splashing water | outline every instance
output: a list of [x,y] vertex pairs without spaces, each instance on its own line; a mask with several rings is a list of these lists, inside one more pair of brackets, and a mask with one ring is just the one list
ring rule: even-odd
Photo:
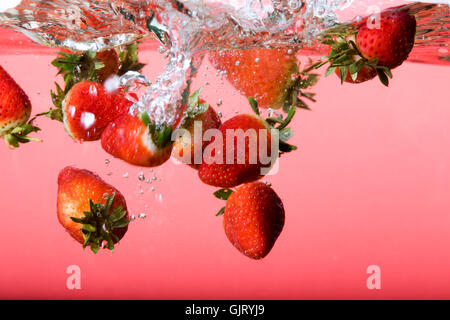
[[[64,47],[74,50],[92,50],[97,51],[140,40],[157,37],[167,49],[168,61],[166,68],[155,83],[151,84],[133,108],[149,111],[156,123],[172,123],[176,117],[180,105],[184,103],[192,78],[198,70],[207,51],[231,48],[272,47],[295,47],[309,49],[311,53],[321,54],[323,50],[317,42],[317,35],[338,21],[336,12],[344,10],[353,4],[353,0],[251,0],[247,1],[231,0],[225,1],[205,0],[201,1],[189,0],[180,1],[174,0],[112,0],[23,0],[19,5],[0,13],[0,25],[18,30],[40,44],[56,47]],[[410,60],[429,63],[450,64],[450,54],[447,50],[449,42],[450,14],[448,5],[416,3],[408,5],[418,21],[416,47],[411,54]],[[145,83],[145,79],[135,74],[127,74],[110,85],[132,85],[135,80],[139,83]]]

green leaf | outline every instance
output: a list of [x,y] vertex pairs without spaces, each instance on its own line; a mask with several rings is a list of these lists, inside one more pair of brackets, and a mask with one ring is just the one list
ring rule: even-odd
[[332,66],[328,67],[325,73],[325,76],[328,76],[334,73],[336,69],[336,67],[330,67]]
[[214,196],[219,199],[224,200],[228,200],[229,196],[233,193],[233,190],[226,188],[222,189],[221,189],[214,192]]
[[147,112],[142,112],[139,116],[139,117],[146,127],[147,126],[149,125],[151,121],[149,116]]
[[224,207],[220,209],[216,215],[216,216],[220,216],[224,214],[225,212],[225,207]]
[[257,101],[252,97],[249,97],[248,100],[250,105],[252,109],[255,113],[255,114],[260,115],[260,113],[258,107]]
[[382,84],[386,86],[389,86],[389,80],[387,76],[382,69],[377,68],[376,70],[379,78]]

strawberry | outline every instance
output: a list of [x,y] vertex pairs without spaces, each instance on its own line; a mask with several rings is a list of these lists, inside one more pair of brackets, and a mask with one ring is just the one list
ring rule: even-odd
[[[181,135],[178,135],[173,144],[172,156],[179,160],[188,164],[193,168],[198,169],[202,158],[204,149],[209,142],[205,141],[202,142],[201,146],[196,146],[194,135],[194,126],[197,121],[201,123],[202,130],[199,134],[203,137],[204,132],[209,129],[217,129],[221,124],[220,118],[214,109],[204,100],[199,98],[200,90],[197,90],[189,99],[186,115],[181,127],[183,130]],[[200,159],[199,163],[195,161],[196,159]],[[190,156],[186,156],[186,153],[190,153]]]
[[407,58],[414,45],[416,29],[416,19],[407,10],[398,8],[389,8],[380,13],[379,26],[373,23],[378,20],[367,17],[357,24],[347,25],[340,25],[329,30],[323,35],[323,43],[332,46],[326,61],[319,62],[312,67],[317,68],[330,62],[326,75],[334,73],[338,74],[342,82],[359,83],[372,79],[377,75],[382,83],[387,86],[392,75],[391,70],[401,65]]
[[[237,50],[219,51],[211,52],[209,57],[212,64],[217,70],[226,72],[226,76],[232,85],[245,96],[256,98],[261,108],[267,108],[278,109],[282,107],[287,111],[292,104],[298,104],[299,108],[307,105],[302,101],[296,99],[300,92],[300,88],[304,89],[314,84],[317,80],[316,75],[308,75],[308,78],[303,78],[299,72],[298,61],[295,54],[295,51],[287,49],[276,49],[256,48],[245,50]],[[312,101],[312,94],[301,94]]]
[[124,48],[116,49],[120,51],[118,55],[115,48],[96,53],[97,52],[91,51],[72,53],[65,49],[58,53],[58,57],[52,61],[52,65],[58,68],[58,74],[62,75],[64,79],[64,85],[63,89],[59,84],[55,82],[56,92],[51,91],[52,101],[55,107],[45,112],[38,114],[38,116],[46,116],[54,120],[63,122],[62,104],[65,99],[67,94],[71,91],[72,87],[81,82],[88,81],[103,83],[107,78],[113,74],[122,75],[129,71],[140,71],[144,65],[138,62],[138,49],[136,44],[130,44]]
[[7,146],[11,148],[19,146],[19,143],[26,143],[32,140],[37,141],[41,141],[41,140],[33,138],[27,136],[29,133],[41,130],[33,125],[33,119],[27,123],[30,117],[32,108],[29,98],[23,90],[5,70],[0,65],[0,137],[4,137]]
[[125,97],[121,90],[111,93],[107,92],[101,84],[90,81],[84,81],[75,84],[65,97],[61,107],[64,125],[67,132],[72,138],[78,141],[92,141],[99,140],[103,131],[112,120],[128,112],[132,102]]
[[270,252],[279,236],[284,226],[285,218],[285,213],[282,201],[272,188],[263,182],[251,182],[238,187],[235,191],[228,189],[222,189],[215,192],[215,196],[226,201],[226,207],[221,209],[217,215],[223,214],[223,226],[227,237],[234,247],[236,247],[241,253],[250,258],[255,260],[264,258]]
[[117,74],[119,70],[119,63],[120,65],[119,57],[115,49],[110,49],[96,53],[96,57],[104,66],[97,70],[97,78],[100,83],[102,83],[106,80],[111,76]]
[[[252,98],[248,99],[255,113],[238,115],[224,122],[219,128],[220,133],[223,140],[222,144],[219,143],[219,151],[214,147],[216,143],[214,140],[205,148],[203,160],[198,172],[199,178],[205,183],[214,186],[226,188],[230,188],[240,184],[253,181],[259,179],[264,176],[263,169],[268,171],[278,156],[278,154],[272,154],[272,134],[271,129],[277,129],[280,139],[278,147],[281,152],[289,152],[297,148],[288,144],[285,141],[291,137],[291,131],[287,126],[291,120],[295,112],[295,106],[292,106],[288,115],[284,121],[278,119],[270,118],[265,120],[260,116],[256,101]],[[265,148],[268,159],[262,159],[260,152]],[[233,133],[233,141],[228,141],[227,133]],[[273,127],[274,123],[279,123],[278,127]],[[211,158],[207,153],[211,151]],[[261,140],[264,136],[265,140]],[[273,153],[277,152],[273,149]]]
[[120,192],[112,186],[108,184],[97,175],[87,170],[83,170],[72,167],[66,167],[58,175],[57,213],[58,219],[61,224],[72,237],[83,245],[83,248],[90,246],[91,250],[96,254],[101,247],[113,251],[115,243],[119,242],[127,232],[129,221],[126,203],[124,198]]
[[103,149],[108,153],[131,164],[144,167],[152,167],[161,165],[170,158],[172,147],[171,135],[172,131],[172,127],[161,125],[157,125],[151,122],[148,114],[144,112],[139,115],[133,115],[128,113],[116,119],[108,125],[102,135],[101,142]]

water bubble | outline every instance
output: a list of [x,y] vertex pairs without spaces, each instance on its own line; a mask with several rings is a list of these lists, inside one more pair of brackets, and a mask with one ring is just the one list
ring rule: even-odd
[[155,191],[155,187],[152,186],[151,189],[152,192]]
[[96,97],[98,93],[97,90],[96,86],[94,85],[90,85],[89,89],[89,93],[93,96]]
[[143,171],[142,170],[139,174],[138,178],[140,181],[144,181],[145,180],[145,176]]
[[255,61],[257,63],[261,62],[260,61],[260,58],[256,58]]
[[135,215],[131,215],[130,220],[133,221],[137,218],[136,217]]
[[110,164],[110,160],[109,159],[105,159],[104,162],[107,166],[108,165]]
[[83,112],[81,115],[80,120],[83,126],[86,130],[92,127],[94,124],[96,120],[95,116],[93,113],[87,112]]
[[240,61],[239,60],[235,62],[236,67],[237,66],[240,66]]
[[143,219],[144,219],[148,216],[144,213],[140,213],[138,216],[138,218]]
[[128,172],[126,172],[123,174],[123,178],[128,178],[129,176]]
[[110,77],[104,82],[104,87],[107,92],[110,93],[114,92],[115,91],[119,88],[120,88],[121,82],[120,76],[114,75]]
[[222,99],[219,99],[216,104],[218,105],[216,106],[221,106],[223,102]]

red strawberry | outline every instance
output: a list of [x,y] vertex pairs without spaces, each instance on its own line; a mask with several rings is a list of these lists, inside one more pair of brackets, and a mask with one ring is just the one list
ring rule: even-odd
[[223,226],[227,237],[232,244],[243,254],[252,259],[262,259],[271,251],[283,228],[285,220],[285,211],[281,200],[271,187],[262,182],[252,182],[238,187],[234,193],[231,189],[220,190],[215,193],[216,197],[227,200],[225,208],[220,211],[218,215],[224,213]]
[[110,123],[103,133],[101,141],[103,149],[110,154],[131,164],[144,167],[152,167],[161,165],[170,158],[172,147],[171,135],[172,131],[172,127],[160,126],[151,123],[147,113],[142,113],[140,116],[132,115],[128,113]]
[[391,69],[395,68],[402,64],[407,58],[414,45],[416,29],[416,22],[415,17],[404,10],[400,10],[393,8],[385,10],[381,13],[380,22],[380,29],[367,22],[367,18],[360,23],[356,37],[357,48],[363,57],[369,60],[378,59],[378,65],[384,66]]
[[276,109],[287,106],[287,110],[293,103],[297,103],[296,98],[300,88],[305,88],[311,85],[310,83],[305,84],[300,77],[297,57],[296,59],[295,51],[287,49],[277,49],[255,48],[257,49],[218,51],[210,53],[210,61],[217,70],[226,72],[226,77],[234,87],[247,97],[252,97],[256,99],[260,107]]
[[39,128],[33,126],[32,121],[26,123],[30,117],[32,107],[29,98],[23,90],[5,70],[0,65],[0,137],[4,137],[6,144],[10,147],[18,147],[20,143],[26,143],[32,140],[40,141],[40,140],[28,137],[28,133],[39,131]]
[[68,93],[63,101],[62,106],[63,120],[65,128],[69,135],[74,139],[80,141],[94,141],[100,139],[102,133],[109,123],[118,117],[128,112],[132,102],[125,98],[124,94],[120,90],[113,93],[108,93],[100,83],[88,81],[76,83]]
[[119,70],[119,66],[120,62],[116,50],[111,49],[96,53],[96,57],[104,66],[97,70],[97,78],[100,83],[102,83],[106,80],[111,76],[117,74]]
[[[257,108],[255,100],[249,99],[256,114],[246,114],[238,115],[224,122],[219,128],[223,141],[222,145],[218,145],[219,150],[214,150],[215,139],[205,148],[204,160],[200,166],[198,173],[201,180],[205,183],[214,186],[228,188],[259,179],[264,175],[263,170],[269,170],[274,161],[278,156],[278,154],[272,155],[272,137],[271,130],[274,123],[272,118],[265,120],[260,117]],[[278,128],[281,140],[287,134],[288,138],[290,137],[289,130],[286,126],[290,121],[295,111],[295,107],[292,107],[289,115]],[[297,149],[289,145],[283,140],[279,142],[279,149],[283,152],[287,152]],[[265,156],[270,157],[267,159],[261,158],[260,150],[265,150],[267,150]],[[227,133],[234,134],[232,142],[228,141]],[[265,141],[260,139],[265,136]],[[233,145],[233,151],[229,148]],[[264,147],[260,143],[265,143]],[[211,157],[208,155],[211,151]],[[212,150],[207,150],[211,147]]]
[[370,17],[364,19],[356,25],[342,26],[337,27],[330,30],[325,34],[323,43],[331,45],[331,50],[329,55],[327,61],[316,64],[316,68],[321,66],[327,62],[331,62],[326,75],[336,72],[340,77],[342,82],[360,83],[371,79],[378,75],[382,83],[387,86],[389,82],[388,78],[392,78],[391,69],[395,68],[402,64],[407,58],[414,45],[416,29],[416,21],[414,16],[410,14],[407,10],[398,8],[390,8],[380,13],[379,26],[376,24],[377,20]]
[[[217,129],[221,124],[220,118],[214,109],[207,103],[203,99],[199,99],[200,90],[198,90],[190,97],[190,101],[186,117],[181,127],[184,130],[182,135],[177,136],[173,145],[172,155],[179,160],[188,164],[197,170],[200,164],[195,161],[198,158],[201,162],[203,155],[203,150],[209,142],[201,140],[202,142],[201,146],[196,146],[194,134],[194,124],[200,122],[202,129],[200,133],[201,137],[203,137],[204,132],[209,129]],[[186,153],[190,153],[190,156],[186,156]]]
[[72,167],[66,167],[59,173],[58,180],[57,211],[58,220],[61,224],[74,239],[83,244],[83,248],[90,245],[91,250],[95,253],[102,247],[113,250],[115,244],[124,236],[127,231],[129,222],[127,208],[125,200],[121,193],[116,189],[102,180],[99,176],[87,170],[83,170]]

